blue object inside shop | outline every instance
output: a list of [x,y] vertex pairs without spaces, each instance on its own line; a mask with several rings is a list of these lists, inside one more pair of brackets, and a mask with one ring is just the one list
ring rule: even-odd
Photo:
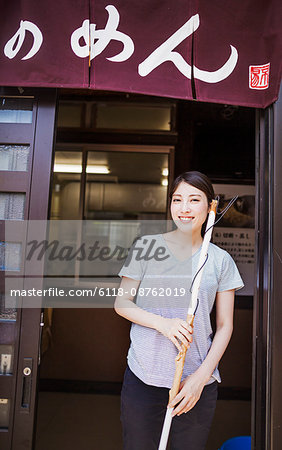
[[224,442],[222,446],[221,446],[219,450],[251,450],[251,436],[239,436],[230,439]]

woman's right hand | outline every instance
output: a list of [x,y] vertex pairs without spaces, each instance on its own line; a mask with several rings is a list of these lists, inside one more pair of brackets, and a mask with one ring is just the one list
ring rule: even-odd
[[182,350],[181,345],[182,343],[187,350],[190,346],[190,342],[191,344],[193,339],[192,336],[193,330],[193,326],[189,325],[187,322],[182,319],[178,318],[172,318],[159,317],[157,326],[157,330],[170,340],[177,348],[180,352]]

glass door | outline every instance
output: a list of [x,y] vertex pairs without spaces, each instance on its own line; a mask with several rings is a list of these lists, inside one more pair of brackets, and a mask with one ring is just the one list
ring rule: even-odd
[[34,414],[36,398],[36,381],[39,358],[38,352],[39,348],[41,313],[41,308],[23,309],[19,299],[17,304],[10,299],[6,288],[8,279],[21,278],[24,287],[25,264],[24,259],[24,246],[29,220],[47,219],[47,213],[55,112],[55,92],[50,90],[44,93],[40,92],[20,95],[18,89],[5,89],[0,97],[0,256],[0,398],[0,448],[7,450],[27,450],[32,448]]
[[167,198],[170,180],[169,176],[173,171],[173,148],[157,146],[127,146],[113,145],[69,146],[59,145],[55,151],[54,172],[52,189],[51,220],[85,219],[89,220],[98,219],[167,219]]
[[[130,247],[140,230],[147,226],[154,227],[163,226],[168,214],[167,210],[170,174],[173,173],[173,149],[169,147],[143,146],[86,145],[80,148],[75,146],[68,146],[65,151],[63,146],[58,146],[55,153],[54,171],[51,206],[51,220],[69,221],[70,220],[83,221],[84,225],[80,225],[84,230],[81,243],[99,242],[102,247],[116,248],[121,246],[125,249]],[[104,273],[95,273],[95,267],[91,265],[91,276],[101,276],[112,278],[111,282],[117,283],[117,276],[121,263],[110,261],[116,268],[106,267]],[[85,283],[85,277],[90,277],[89,270],[89,261],[79,262],[79,267],[76,273],[76,284]],[[68,235],[68,246],[70,244]]]
[[[130,245],[136,236],[133,222],[165,220],[167,216],[167,202],[170,178],[173,174],[174,149],[170,146],[143,145],[85,144],[65,143],[57,142],[55,150],[50,217],[50,227],[62,236],[59,240],[69,247],[78,249],[85,241],[85,249],[97,242],[105,249],[121,245],[126,248]],[[99,296],[90,297],[78,295],[58,304],[53,307],[52,326],[52,345],[44,352],[40,372],[40,382],[41,390],[58,391],[67,389],[70,393],[78,384],[83,390],[83,386],[112,385],[118,385],[122,379],[127,350],[128,324],[117,317],[112,308],[113,296]],[[87,257],[79,261],[76,274],[56,271],[56,277],[52,277],[52,285],[65,291],[70,286],[78,292],[84,289],[92,289],[98,286],[105,292],[117,286],[119,282],[117,275],[121,262],[113,257],[111,261],[87,263]],[[46,404],[47,392],[39,392],[36,450],[46,448],[46,442],[52,442],[53,448],[60,448],[66,428],[62,412],[50,410]],[[67,428],[68,439],[75,447],[77,440],[83,448],[87,448],[87,439],[89,439],[89,447],[106,448],[119,447],[114,435],[103,436],[103,446],[98,445],[103,425],[97,420],[92,429],[93,441],[86,435],[78,436],[79,430],[72,426]],[[83,241],[78,243],[76,233],[70,232],[70,226],[84,228]],[[80,420],[84,413],[77,409],[72,413],[72,418],[79,414]],[[109,332],[115,337],[109,344]],[[93,411],[99,405],[94,398]],[[49,417],[53,418],[46,427],[46,421]],[[107,359],[103,356],[107,344]],[[114,418],[119,424],[119,412]]]

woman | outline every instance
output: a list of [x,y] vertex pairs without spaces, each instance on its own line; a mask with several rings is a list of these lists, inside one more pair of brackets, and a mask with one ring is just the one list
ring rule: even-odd
[[[196,272],[201,247],[203,240],[203,231],[214,192],[210,180],[199,172],[186,172],[176,178],[172,188],[170,212],[177,229],[167,233],[142,237],[133,247],[129,256],[129,263],[125,263],[120,273],[122,279],[118,296],[115,302],[115,309],[117,313],[132,322],[130,348],[128,354],[128,365],[125,374],[121,397],[121,415],[125,450],[152,450],[158,448],[159,441],[168,400],[168,392],[172,385],[174,373],[174,360],[183,343],[188,349],[179,393],[169,406],[175,407],[170,435],[171,450],[204,450],[214,413],[217,396],[217,384],[221,381],[217,366],[230,340],[233,326],[234,291],[244,286],[232,257],[224,250],[210,243],[198,297],[199,301],[193,328],[187,324],[186,319],[191,282]],[[156,254],[158,258],[140,258],[140,248],[144,249],[145,255],[148,248],[152,249],[152,241],[158,250]],[[210,321],[210,314],[216,302],[216,331],[213,337]]]

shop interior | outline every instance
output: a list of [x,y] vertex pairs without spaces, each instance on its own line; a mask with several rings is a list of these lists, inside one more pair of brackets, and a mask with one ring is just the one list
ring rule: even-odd
[[[235,194],[239,196],[225,224],[219,223],[214,233],[217,245],[240,248],[249,245],[243,256],[237,253],[247,279],[245,291],[236,295],[233,336],[219,367],[222,379],[217,407],[206,450],[217,450],[225,440],[234,436],[251,435],[252,341],[254,261],[255,138],[255,109],[221,104],[212,104],[131,94],[61,90],[58,99],[53,169],[50,193],[49,217],[51,221],[88,221],[93,224],[92,237],[107,240],[119,235],[127,248],[137,234],[133,223],[142,220],[158,221],[169,219],[169,190],[172,180],[180,173],[187,170],[198,170],[208,175],[222,196],[222,208]],[[130,324],[116,314],[110,304],[105,307],[99,304],[92,308],[66,307],[45,308],[36,424],[36,450],[91,449],[105,450],[122,448],[121,426],[119,416],[120,389],[126,364]],[[78,278],[85,287],[83,266],[80,266]],[[118,280],[106,280],[116,287]]]

